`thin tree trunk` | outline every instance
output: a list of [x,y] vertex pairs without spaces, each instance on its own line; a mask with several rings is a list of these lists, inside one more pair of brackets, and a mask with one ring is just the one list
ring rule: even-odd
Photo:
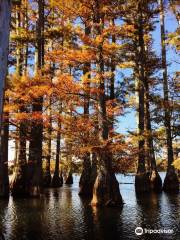
[[159,0],[160,6],[160,15],[161,33],[161,37],[162,57],[162,61],[163,79],[163,83],[164,103],[164,123],[166,131],[167,150],[168,164],[167,173],[165,178],[163,187],[164,191],[169,192],[178,192],[179,190],[179,184],[178,177],[176,173],[173,165],[172,165],[174,160],[173,151],[172,141],[171,120],[170,112],[169,97],[169,93],[168,78],[167,67],[166,52],[165,33],[164,12],[164,8],[163,1]]
[[147,77],[145,80],[145,122],[147,134],[148,135],[146,140],[147,142],[147,153],[146,157],[149,158],[150,166],[150,170],[149,174],[150,180],[150,186],[152,190],[157,191],[161,191],[162,189],[162,181],[158,172],[157,169],[155,155],[153,140],[151,123],[150,108],[149,101],[150,103],[149,89],[149,85]]
[[0,0],[0,197],[7,197],[9,192],[8,174],[7,169],[7,158],[2,154],[6,152],[2,150],[5,148],[3,138],[4,133],[3,130],[3,115],[4,95],[5,82],[7,71],[7,63],[8,55],[9,39],[10,25],[11,5],[11,1],[9,0]]
[[[4,191],[2,196],[0,193],[0,196],[7,197],[9,196],[9,184],[8,167],[8,151],[9,135],[9,113],[5,113],[3,117],[3,126],[2,135],[2,149],[1,149],[4,162],[3,169],[2,169],[4,177],[3,179],[4,181]],[[8,102],[8,99],[7,100]]]
[[[59,167],[61,152],[61,124],[59,120],[58,121],[58,129],[57,133],[56,148],[56,152],[55,169],[54,174],[52,179],[52,183],[51,186],[54,187],[61,187],[63,183],[62,171],[60,174],[59,171]],[[60,112],[61,114],[61,109]]]
[[67,143],[67,156],[68,168],[67,175],[65,180],[65,184],[69,185],[73,184],[73,180],[72,169],[72,144],[68,142]]
[[47,131],[47,152],[46,161],[45,172],[43,178],[43,186],[46,187],[50,187],[51,183],[51,173],[50,169],[51,163],[51,147],[52,143],[51,145],[52,131],[52,118],[51,114],[52,116],[51,109],[51,98],[50,96],[49,103],[50,107],[49,108],[49,124]]

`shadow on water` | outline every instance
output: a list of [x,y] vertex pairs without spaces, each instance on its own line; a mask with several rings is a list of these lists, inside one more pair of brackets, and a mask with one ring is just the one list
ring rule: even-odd
[[6,200],[0,200],[1,201],[0,204],[0,240],[4,240],[5,239],[4,236],[5,232],[4,231],[4,227],[5,217],[3,216],[6,216],[7,208],[8,210],[9,199],[4,199]]
[[144,236],[139,237],[139,239],[166,240],[175,240],[179,239],[180,234],[179,223],[180,216],[179,213],[179,196],[176,194],[172,195],[174,194],[169,195],[163,192],[158,194],[156,193],[151,193],[144,195],[136,195],[136,199],[137,209],[139,221],[137,225],[138,226],[144,228],[142,229],[157,230],[169,230],[173,232],[169,233],[150,233],[152,234],[146,233],[142,235]]
[[[71,239],[76,240],[101,240],[156,239],[160,239],[164,240],[169,239],[178,239],[179,235],[179,211],[178,207],[179,201],[178,195],[168,195],[164,193],[158,194],[152,194],[141,196],[136,196],[134,189],[134,185],[120,184],[121,193],[125,203],[123,209],[115,208],[91,208],[90,201],[81,199],[78,194],[78,187],[79,177],[75,177],[73,186],[64,186],[58,189],[46,189],[41,199],[19,199],[13,200],[12,196],[8,201],[0,200],[0,228],[6,240],[67,240]],[[160,234],[162,235],[146,234],[138,237],[135,233],[136,226],[149,229],[173,229],[174,233],[170,235]],[[118,181],[123,182],[128,181],[133,182],[133,177],[123,179],[121,175]]]

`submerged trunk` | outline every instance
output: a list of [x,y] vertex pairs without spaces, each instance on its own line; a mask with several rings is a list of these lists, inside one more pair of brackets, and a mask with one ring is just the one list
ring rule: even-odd
[[[23,197],[27,195],[27,169],[26,150],[26,126],[24,123],[20,123],[19,134],[19,152],[16,164],[15,165],[13,176],[11,182],[11,192],[14,198],[15,197]],[[23,110],[22,112],[24,112]]]
[[148,135],[146,140],[147,142],[147,151],[148,153],[146,157],[150,159],[147,160],[150,162],[150,169],[149,173],[150,183],[150,188],[155,191],[157,191],[157,192],[162,190],[162,181],[160,176],[157,170],[155,155],[153,140],[151,122],[150,111],[149,100],[150,102],[149,89],[149,85],[147,77],[145,80],[145,116],[146,130]]
[[119,184],[112,169],[111,159],[111,155],[109,159],[109,155],[108,152],[104,152],[98,157],[100,157],[98,166],[97,175],[94,186],[93,193],[93,198],[91,202],[92,206],[121,206],[123,205],[123,201],[120,192],[119,188]]
[[86,153],[83,159],[83,168],[82,173],[80,179],[79,186],[80,190],[79,191],[79,195],[86,197],[92,197],[93,186],[91,180],[91,167],[90,154],[88,153]]
[[96,153],[92,153],[91,159],[92,157],[91,162],[91,183],[93,187],[96,179],[97,173],[97,157]]
[[[98,170],[96,179],[93,190],[93,198],[91,204],[95,206],[122,206],[123,203],[119,188],[119,184],[116,178],[112,168],[112,159],[111,155],[110,150],[105,147],[102,148],[98,154],[99,159],[98,164]],[[102,144],[109,139],[109,128],[106,109],[106,97],[105,88],[104,67],[104,63],[103,48],[102,43],[99,43],[98,50],[97,71],[98,69],[99,81],[98,105],[99,111],[99,139]],[[94,17],[97,28],[97,35],[101,35],[102,31],[103,16],[100,16],[100,2],[99,0],[95,2],[96,13]]]
[[[42,123],[40,123],[34,122],[33,124],[32,122],[31,132],[31,136],[29,148],[29,152],[28,169],[28,187],[29,195],[33,197],[39,197],[41,192],[42,184],[42,144],[43,136],[42,131],[43,133],[43,128]],[[43,101],[44,100],[40,99],[37,105],[33,104],[33,111],[36,112],[42,112],[42,105]]]
[[3,185],[3,189],[1,189],[0,193],[0,197],[8,197],[9,195],[9,184],[8,167],[8,151],[9,133],[9,124],[8,115],[6,115],[4,120],[3,122],[2,139],[2,143],[1,148],[2,146],[1,153],[2,151],[3,161],[4,163],[2,167],[2,173]]
[[60,154],[61,156],[60,152],[61,146],[61,132],[60,134],[61,129],[61,125],[59,121],[58,122],[58,126],[57,137],[56,150],[56,154],[55,169],[54,174],[52,180],[51,186],[54,187],[61,187],[63,183],[62,171],[60,175],[59,172]]
[[47,132],[48,130],[47,139],[47,150],[46,163],[45,170],[43,178],[43,186],[46,187],[50,187],[51,183],[51,172],[50,168],[51,164],[51,147],[52,143],[51,145],[52,131],[52,125],[51,108],[51,100],[50,98],[49,105],[50,105],[49,110],[49,115],[50,121],[49,126]]
[[[42,120],[39,120],[39,122],[34,121],[33,123],[32,121],[31,132],[31,136],[29,150],[28,174],[28,187],[29,195],[33,197],[39,197],[41,192],[42,186],[42,152],[43,130],[43,124]],[[41,70],[41,69],[44,64],[44,0],[38,0],[38,13],[39,17],[37,27],[37,49],[38,53],[37,58],[37,68],[35,69]],[[41,114],[42,113],[43,105],[43,97],[38,97],[40,98],[34,99],[34,100],[32,108],[32,112]]]
[[[90,153],[85,153],[84,157],[83,158],[83,166],[82,173],[80,179],[79,185],[80,189],[79,191],[79,195],[86,197],[92,197],[93,185],[92,187],[91,176],[91,168]],[[86,81],[84,84],[86,91],[85,89],[84,95],[85,93],[84,102],[84,119],[89,119],[89,111],[90,101],[89,97],[90,93],[90,75],[91,65],[90,63],[86,63],[84,66],[83,74],[86,75],[88,72],[88,76]],[[85,26],[85,34],[87,37],[89,36],[91,31],[89,26],[87,25],[88,23]],[[87,140],[87,144],[88,142],[89,134],[87,133],[85,133],[85,137]]]
[[164,191],[169,192],[178,192],[179,190],[179,184],[178,177],[176,173],[173,165],[172,165],[174,160],[173,151],[172,141],[171,120],[170,111],[169,100],[169,96],[168,76],[167,71],[166,50],[166,42],[164,18],[164,10],[163,1],[159,0],[160,4],[160,14],[161,34],[161,39],[162,55],[162,59],[163,79],[163,83],[164,103],[164,123],[166,130],[167,151],[168,159],[168,166],[167,173],[165,178],[163,187]]
[[65,184],[69,185],[73,184],[73,177],[71,168],[68,172],[65,182]]
[[10,23],[11,5],[11,1],[9,0],[1,0],[0,3],[0,197],[7,197],[9,193],[9,188],[8,171],[7,166],[8,168],[7,162],[6,141],[8,140],[4,138],[7,137],[5,132],[3,128],[3,114],[4,96],[4,92],[5,82],[7,71],[7,65],[8,51],[9,41]]
[[[19,131],[19,139],[18,154],[17,159],[14,170],[13,176],[11,182],[11,192],[14,198],[15,197],[22,197],[27,195],[27,169],[26,148],[26,125],[24,122],[20,122]],[[21,43],[17,41],[16,56],[16,72],[19,78],[23,77],[22,76],[23,70],[23,60],[22,48],[20,44]],[[19,32],[21,27],[22,21],[24,21],[20,12],[20,8],[16,8],[16,20],[17,36],[20,36],[20,32]],[[21,100],[19,100],[19,104],[22,105],[19,110],[20,114],[26,112],[26,111],[25,107],[23,107],[24,102]]]
[[140,5],[139,3],[138,10],[138,25],[138,43],[139,47],[136,61],[138,71],[137,75],[138,79],[138,105],[139,103],[138,110],[138,121],[139,139],[138,146],[139,150],[138,159],[138,166],[137,173],[135,177],[135,188],[136,192],[140,193],[149,191],[149,180],[148,176],[146,172],[145,163],[145,153],[144,155],[145,150],[144,131],[144,115],[145,111],[144,104],[145,103],[144,98],[144,91],[145,75],[144,62],[145,58],[144,45],[144,34],[143,29],[142,10]]

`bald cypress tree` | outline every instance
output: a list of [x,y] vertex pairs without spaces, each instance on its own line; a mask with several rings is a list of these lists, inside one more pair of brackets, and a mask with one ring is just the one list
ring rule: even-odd
[[[42,187],[42,152],[43,130],[43,124],[41,119],[37,124],[37,122],[33,122],[31,128],[30,142],[29,149],[29,153],[28,174],[28,191],[30,196],[35,197],[41,196],[40,195],[40,194]],[[45,6],[44,0],[38,0],[38,11],[37,32],[37,71],[41,71],[44,64],[44,4]],[[32,110],[32,112],[42,114],[43,104],[43,97],[39,97],[38,99],[33,99]]]
[[179,184],[178,177],[176,173],[173,165],[172,165],[174,161],[174,157],[172,141],[171,117],[170,112],[169,94],[168,77],[167,63],[166,52],[166,39],[165,32],[164,9],[164,5],[163,0],[159,0],[160,8],[160,15],[161,35],[161,40],[162,60],[163,80],[163,84],[164,104],[164,123],[166,132],[166,136],[167,152],[168,164],[167,173],[165,178],[163,187],[164,191],[169,192],[178,192],[179,190]]
[[8,196],[9,190],[9,184],[7,167],[8,165],[7,160],[4,155],[5,151],[4,152],[3,139],[4,132],[3,129],[3,113],[4,97],[5,81],[7,72],[7,62],[8,56],[9,38],[10,26],[11,6],[11,1],[9,0],[1,0],[0,3],[0,196],[4,197]]

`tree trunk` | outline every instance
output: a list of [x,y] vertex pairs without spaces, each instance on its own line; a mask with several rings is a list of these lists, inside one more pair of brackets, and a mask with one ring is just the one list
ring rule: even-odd
[[112,169],[111,160],[111,155],[109,159],[109,157],[108,152],[104,152],[100,154],[100,158],[99,160],[100,164],[98,164],[98,170],[96,179],[93,190],[93,198],[91,202],[92,206],[108,206],[112,207],[117,206],[121,206],[123,205],[123,201],[120,192],[119,188],[119,184]]
[[150,166],[149,179],[150,177],[150,188],[155,191],[158,192],[162,190],[162,181],[159,174],[157,170],[156,162],[154,148],[153,140],[151,122],[150,111],[149,100],[150,102],[149,91],[149,85],[147,77],[145,80],[145,120],[146,130],[148,135],[146,140],[147,142],[147,153],[146,157],[149,158]]
[[138,24],[139,24],[138,29],[138,47],[139,47],[138,51],[137,62],[136,61],[138,72],[138,95],[139,93],[138,100],[139,107],[138,110],[138,118],[139,124],[138,122],[139,137],[139,141],[138,145],[139,149],[138,160],[138,166],[137,173],[135,177],[135,189],[137,193],[148,192],[149,190],[149,180],[148,176],[146,172],[145,163],[145,153],[144,155],[145,150],[144,131],[144,112],[145,114],[144,107],[144,102],[145,104],[144,97],[144,93],[145,75],[144,62],[145,62],[144,41],[143,25],[142,20],[143,22],[142,15],[142,10],[140,5],[139,3],[138,10],[138,21],[139,19]]
[[49,126],[47,130],[48,134],[47,135],[47,150],[46,163],[45,172],[43,178],[43,186],[46,187],[50,187],[51,183],[51,173],[50,169],[51,163],[51,147],[52,143],[51,145],[52,131],[52,124],[51,107],[51,98],[50,96],[49,106],[50,104],[49,111],[49,118],[50,118],[49,122]]
[[[98,154],[99,156],[97,177],[94,185],[93,192],[93,198],[91,204],[95,206],[122,206],[123,203],[119,188],[119,184],[116,178],[112,168],[112,159],[111,154],[107,148],[103,147]],[[107,141],[109,136],[109,127],[107,118],[106,107],[105,83],[104,74],[104,61],[103,56],[102,43],[100,43],[98,47],[98,53],[99,57],[97,63],[98,72],[99,76],[99,107],[99,130],[100,128],[99,136],[100,142],[104,143],[104,141]],[[97,35],[101,35],[102,31],[102,27],[103,17],[100,16],[100,5],[99,0],[95,2],[96,13],[94,17],[97,28]]]
[[72,171],[71,168],[68,172],[67,177],[65,181],[65,184],[69,185],[73,184],[73,178]]
[[168,75],[167,71],[166,50],[165,28],[164,17],[164,8],[163,1],[159,0],[160,4],[160,15],[161,33],[161,37],[162,57],[162,61],[163,79],[163,83],[164,103],[164,123],[166,131],[167,150],[168,160],[168,164],[167,173],[164,182],[163,186],[163,190],[167,192],[179,192],[179,184],[178,177],[176,173],[173,165],[172,165],[174,160],[173,151],[172,141],[171,120],[170,112],[169,97]]
[[[63,181],[62,172],[59,176],[59,169],[60,157],[61,153],[60,155],[61,143],[61,124],[59,120],[58,121],[58,128],[57,135],[56,150],[56,154],[55,169],[54,174],[52,179],[52,183],[51,186],[54,187],[61,187],[63,183]],[[61,109],[60,112],[61,114]]]
[[[21,122],[19,128],[19,145],[17,162],[16,162],[13,175],[10,186],[13,197],[23,197],[27,195],[27,169],[26,148],[26,124],[23,122]],[[17,57],[16,64],[16,69],[17,75],[18,75],[20,79],[22,77],[23,69],[23,60],[22,47],[18,41],[17,40],[16,59]],[[16,26],[17,36],[21,36],[19,30],[24,19],[22,19],[20,11],[20,10],[19,6],[16,10]],[[19,108],[19,112],[22,113],[26,112],[25,106],[24,108],[23,105],[23,101],[19,100],[19,103],[23,106]]]
[[91,167],[90,154],[88,153],[86,153],[83,158],[83,168],[82,173],[80,179],[79,186],[80,190],[79,191],[79,195],[85,197],[92,197],[93,187],[91,180]]
[[[90,153],[85,153],[83,159],[83,167],[81,176],[79,184],[80,189],[79,191],[79,195],[86,197],[92,197],[93,187],[91,183],[91,168]],[[85,75],[85,74],[89,73],[87,81],[84,84],[86,89],[84,95],[85,93],[84,102],[84,118],[88,120],[89,118],[89,111],[90,101],[89,97],[90,93],[90,75],[91,65],[90,63],[86,63],[84,66],[83,74]],[[87,25],[90,23],[86,23],[85,26],[85,35],[88,37],[90,35],[91,31],[90,26]],[[85,137],[86,139],[87,144],[88,142],[89,134],[87,133]]]
[[3,129],[3,115],[4,95],[4,91],[6,75],[8,71],[7,70],[8,49],[9,43],[10,22],[11,8],[11,1],[9,0],[1,0],[0,3],[0,197],[7,197],[9,192],[8,174],[7,167],[7,156],[2,155],[7,151],[4,151],[5,147],[5,143],[3,140],[3,134],[4,136]]
[[6,116],[4,116],[3,124],[2,139],[2,146],[1,144],[2,150],[1,148],[3,159],[4,159],[4,163],[2,171],[4,182],[4,187],[3,194],[0,193],[0,198],[1,196],[6,197],[10,196],[9,195],[9,185],[8,168],[8,150],[9,134],[9,115],[7,112]]
[[[27,168],[26,149],[26,129],[27,131],[26,124],[24,123],[20,123],[19,134],[19,148],[18,152],[19,152],[16,164],[15,165],[13,176],[11,182],[11,192],[13,197],[22,197],[27,196]],[[24,108],[20,110],[22,111],[20,112],[24,112]]]
[[[33,197],[39,197],[41,192],[42,186],[42,152],[43,130],[43,126],[42,119],[39,123],[35,122],[32,123],[31,132],[31,136],[29,149],[28,178],[28,187],[29,195]],[[44,63],[44,0],[38,0],[38,14],[39,16],[37,28],[37,45],[38,57],[37,62],[38,66],[37,67],[40,71]],[[43,105],[43,97],[39,97],[38,99],[34,99],[34,104],[33,102],[32,110],[34,113],[39,112],[37,113],[42,113]]]

